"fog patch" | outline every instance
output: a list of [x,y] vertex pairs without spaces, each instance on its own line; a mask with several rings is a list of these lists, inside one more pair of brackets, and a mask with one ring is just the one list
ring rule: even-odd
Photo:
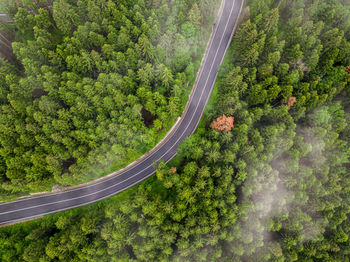
[[[315,128],[307,126],[299,126],[296,131],[297,135],[303,138],[302,142],[303,150],[306,156],[299,160],[295,161],[291,155],[275,153],[277,155],[271,163],[258,172],[256,176],[248,176],[242,188],[242,215],[240,219],[241,227],[240,236],[236,238],[235,245],[241,241],[244,245],[257,247],[256,254],[282,254],[279,250],[281,249],[280,244],[281,234],[296,234],[300,243],[305,243],[323,237],[326,221],[321,217],[319,203],[314,199],[309,199],[310,194],[306,193],[303,189],[298,190],[298,187],[303,187],[302,182],[300,186],[298,179],[302,172],[316,172],[317,169],[321,169],[328,159],[326,150],[326,142],[320,139]],[[249,261],[249,248],[245,247],[245,253],[243,259]],[[305,193],[304,199],[301,195]],[[243,255],[236,252],[233,252],[239,255]],[[232,249],[236,249],[233,244]]]

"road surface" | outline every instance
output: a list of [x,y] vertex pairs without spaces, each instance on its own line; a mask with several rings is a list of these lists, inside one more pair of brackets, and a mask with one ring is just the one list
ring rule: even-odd
[[215,29],[194,88],[191,96],[182,117],[181,121],[170,137],[156,150],[136,165],[128,169],[116,176],[82,187],[73,189],[66,191],[39,196],[26,198],[15,201],[0,204],[0,225],[4,225],[21,221],[72,208],[81,206],[101,200],[123,191],[144,180],[154,174],[155,170],[152,164],[156,161],[163,160],[167,162],[175,156],[179,144],[187,137],[194,132],[200,120],[213,88],[217,75],[217,71],[223,60],[224,56],[231,41],[243,4],[243,0],[223,0],[221,12],[217,21]]
[[3,21],[6,23],[13,23],[13,22],[6,14],[0,13],[0,22]]

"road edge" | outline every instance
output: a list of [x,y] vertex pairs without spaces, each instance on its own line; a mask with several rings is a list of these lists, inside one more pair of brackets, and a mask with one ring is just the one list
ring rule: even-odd
[[216,30],[216,25],[222,14],[224,5],[226,0],[221,0],[220,6],[217,12],[209,39],[206,46],[205,51],[202,57],[200,66],[196,73],[196,78],[189,96],[188,100],[184,109],[181,115],[177,119],[177,120],[171,128],[163,138],[149,151],[145,153],[137,159],[130,163],[126,166],[109,174],[96,179],[73,186],[68,186],[63,188],[62,190],[31,193],[32,194],[24,196],[8,201],[0,201],[0,203],[9,203],[14,201],[26,199],[58,193],[80,188],[100,182],[118,175],[123,172],[133,167],[141,162],[159,148],[171,138],[171,136],[182,121],[183,117],[188,110],[190,102],[193,96],[194,91],[196,86],[205,60],[209,50],[208,49],[213,38],[214,34]]

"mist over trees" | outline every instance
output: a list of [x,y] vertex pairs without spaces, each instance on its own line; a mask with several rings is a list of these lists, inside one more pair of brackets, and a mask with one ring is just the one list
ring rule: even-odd
[[[350,178],[349,174],[350,138],[350,105],[349,74],[346,68],[349,64],[350,2],[333,0],[325,1],[280,1],[250,0],[249,18],[244,20],[238,29],[219,75],[214,103],[206,114],[203,125],[181,145],[176,159],[168,165],[160,163],[154,176],[134,188],[119,195],[95,204],[0,230],[0,258],[4,261],[337,261],[350,261]],[[219,131],[210,127],[214,120],[223,115],[234,118],[234,126],[231,131]]]
[[16,61],[8,62],[0,59],[1,84],[0,101],[1,105],[0,122],[0,197],[39,191],[50,191],[53,185],[73,185],[96,178],[128,163],[154,146],[162,131],[166,131],[181,113],[194,78],[211,28],[207,25],[212,21],[219,2],[211,1],[138,1],[134,0],[112,1],[9,1],[6,8],[15,23],[9,26],[15,38],[12,46]]

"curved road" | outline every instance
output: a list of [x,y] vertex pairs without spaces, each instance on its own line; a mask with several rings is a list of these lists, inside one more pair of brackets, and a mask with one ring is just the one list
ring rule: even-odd
[[116,176],[82,187],[66,191],[39,196],[26,198],[19,200],[0,204],[0,225],[12,223],[84,205],[95,202],[116,194],[144,180],[153,174],[155,170],[152,165],[154,161],[164,160],[166,163],[175,156],[179,144],[187,137],[194,132],[200,120],[214,85],[217,75],[217,71],[223,60],[224,56],[231,41],[243,4],[243,0],[223,0],[220,16],[215,29],[198,78],[190,99],[183,115],[180,123],[177,128],[167,140],[156,150],[146,158],[136,165]]

